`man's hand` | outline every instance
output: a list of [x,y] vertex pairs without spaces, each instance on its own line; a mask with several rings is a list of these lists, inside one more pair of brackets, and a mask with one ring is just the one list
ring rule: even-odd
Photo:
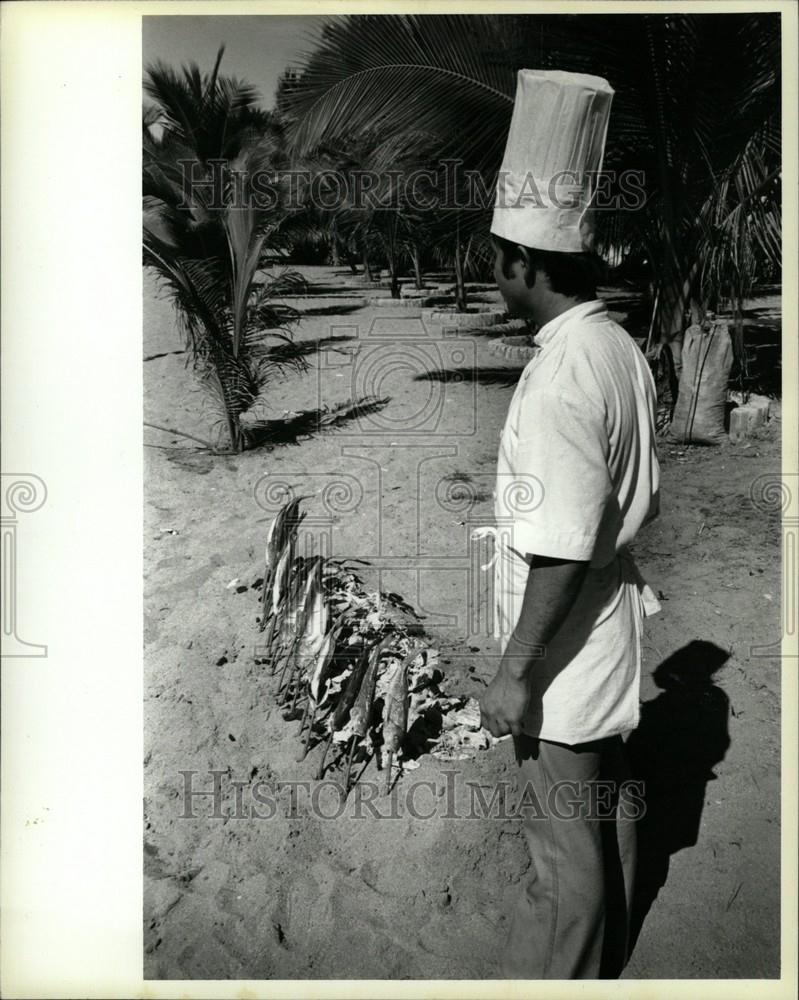
[[483,693],[479,700],[481,713],[481,723],[496,738],[509,734],[518,735],[522,732],[521,726],[530,700],[530,685],[528,679],[516,679],[512,677],[506,667],[501,664],[496,676]]

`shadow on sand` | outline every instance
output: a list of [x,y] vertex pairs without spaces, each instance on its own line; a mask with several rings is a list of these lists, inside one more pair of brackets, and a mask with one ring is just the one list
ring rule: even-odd
[[326,306],[305,308],[300,310],[301,317],[322,316],[349,315],[363,308],[362,300],[355,304],[330,305]]
[[276,359],[282,361],[305,357],[320,352],[325,349],[338,350],[342,353],[353,354],[352,347],[336,347],[358,339],[354,336],[346,335],[330,335],[321,337],[283,343],[273,348],[271,354]]
[[668,876],[671,855],[697,843],[707,783],[716,779],[713,768],[723,759],[730,744],[728,732],[729,702],[727,696],[713,681],[713,676],[727,661],[729,654],[711,642],[696,639],[661,663],[652,678],[663,693],[642,705],[640,724],[626,743],[633,779],[644,783],[645,814],[638,822],[638,866],[631,920],[630,953],[634,947],[646,916]]
[[390,397],[379,398],[368,396],[356,401],[351,401],[329,408],[316,409],[297,412],[284,419],[262,421],[248,426],[247,431],[252,447],[272,447],[280,445],[298,444],[301,439],[350,422],[380,411],[390,402]]
[[495,384],[509,387],[516,385],[524,367],[485,367],[454,369],[442,369],[425,372],[414,377],[414,381],[422,381],[452,383],[466,382],[490,385]]

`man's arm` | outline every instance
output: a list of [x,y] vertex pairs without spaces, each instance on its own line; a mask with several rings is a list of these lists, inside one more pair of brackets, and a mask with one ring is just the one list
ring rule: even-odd
[[496,738],[510,733],[517,735],[521,732],[521,724],[529,703],[531,673],[537,661],[545,655],[547,646],[558,631],[572,607],[582,585],[588,566],[588,562],[532,556],[519,620],[509,640],[497,673],[480,700],[482,723]]

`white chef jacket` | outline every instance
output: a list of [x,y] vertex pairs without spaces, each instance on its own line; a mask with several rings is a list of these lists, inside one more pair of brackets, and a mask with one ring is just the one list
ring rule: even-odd
[[638,724],[642,618],[660,608],[652,592],[643,582],[626,549],[643,523],[658,513],[659,469],[655,444],[656,393],[651,373],[639,348],[623,328],[610,319],[604,303],[596,300],[573,307],[542,327],[534,339],[540,349],[524,370],[514,393],[500,441],[495,496],[496,539],[495,586],[496,624],[502,652],[519,618],[532,554],[590,562],[584,583],[567,618],[532,671],[532,698],[523,728],[529,735],[572,745],[627,732]]

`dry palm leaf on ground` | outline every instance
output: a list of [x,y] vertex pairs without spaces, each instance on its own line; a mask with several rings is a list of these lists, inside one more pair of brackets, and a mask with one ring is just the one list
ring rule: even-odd
[[265,635],[257,660],[270,667],[272,677],[277,677],[275,697],[284,708],[284,719],[300,719],[298,759],[303,759],[310,749],[323,743],[317,777],[323,777],[331,748],[339,748],[338,762],[346,762],[345,789],[349,789],[353,762],[364,761],[364,771],[372,759],[386,772],[386,790],[391,789],[392,763],[412,768],[416,756],[427,752],[447,760],[468,758],[490,745],[490,739],[480,727],[479,709],[475,700],[448,694],[442,689],[443,675],[438,666],[438,650],[427,644],[415,613],[399,595],[368,591],[350,561],[297,556],[297,531],[304,517],[300,497],[287,502],[269,526],[260,626]]

